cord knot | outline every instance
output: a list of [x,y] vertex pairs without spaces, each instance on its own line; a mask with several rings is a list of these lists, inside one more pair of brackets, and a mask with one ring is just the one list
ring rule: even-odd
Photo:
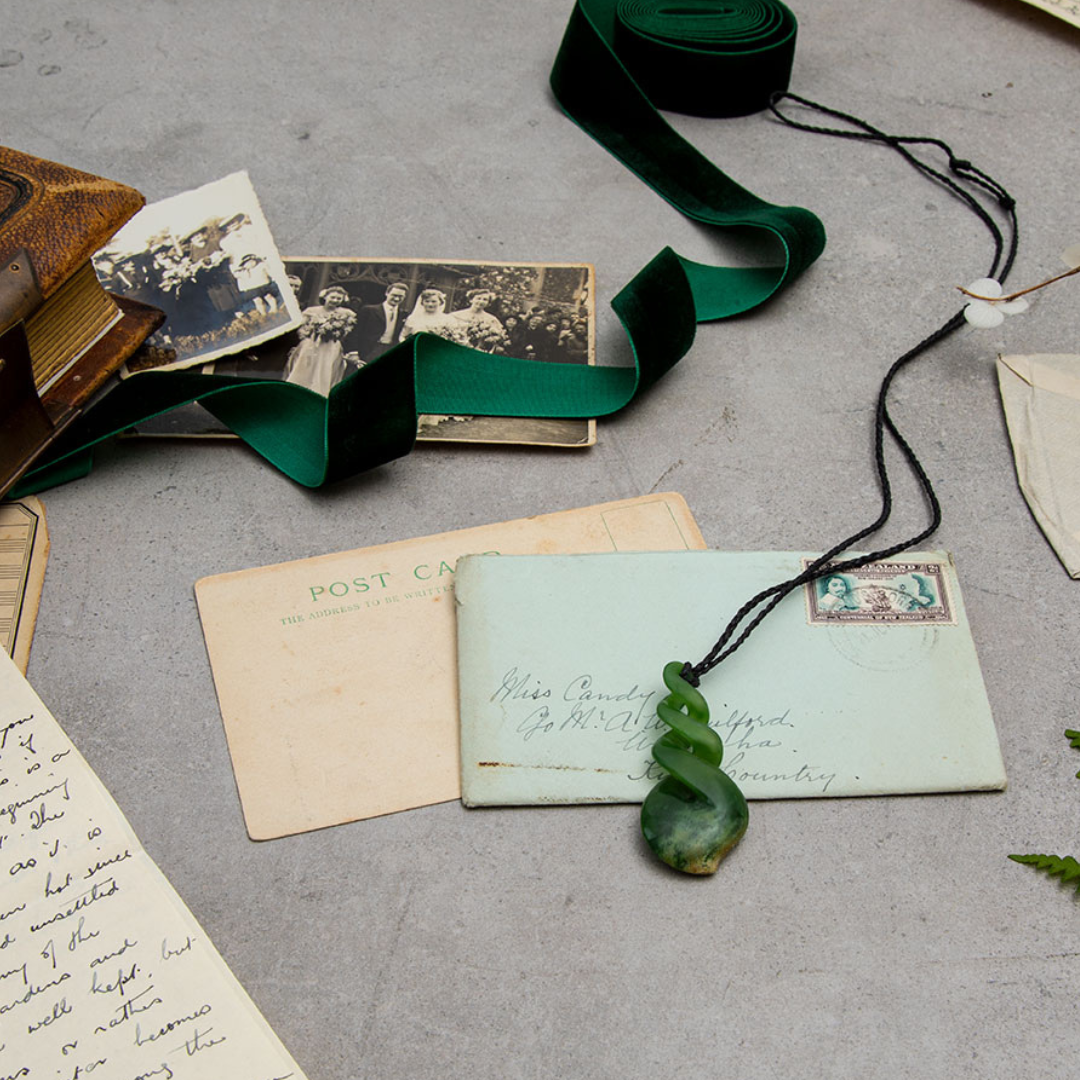
[[1010,211],[1014,209],[1016,205],[1015,199],[1011,195],[1003,194],[999,198],[999,203],[1006,211]]
[[693,666],[689,662],[685,662],[680,672],[681,677],[694,688],[698,688],[700,683],[700,678],[694,670]]
[[969,171],[973,168],[972,164],[969,160],[951,157],[949,163],[950,170],[957,173],[965,171]]

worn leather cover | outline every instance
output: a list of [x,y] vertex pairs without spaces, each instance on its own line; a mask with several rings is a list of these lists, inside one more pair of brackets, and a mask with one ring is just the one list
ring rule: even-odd
[[164,320],[164,314],[154,308],[113,295],[124,317],[97,342],[40,398],[34,387],[23,321],[102,246],[145,202],[134,188],[0,146],[0,285],[0,497],[63,430],[116,370]]
[[[0,264],[22,248],[29,252],[42,296],[46,299],[80,266],[90,258],[145,203],[142,194],[130,187],[8,148],[0,147]],[[0,329],[5,328],[4,314],[0,311]]]

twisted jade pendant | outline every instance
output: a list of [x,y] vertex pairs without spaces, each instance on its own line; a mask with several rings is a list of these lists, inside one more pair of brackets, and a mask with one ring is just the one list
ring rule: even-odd
[[682,677],[683,664],[676,660],[664,666],[663,679],[670,693],[657,707],[658,716],[671,728],[653,745],[653,758],[670,774],[656,784],[642,803],[641,826],[646,841],[657,856],[676,870],[699,875],[715,873],[721,860],[740,840],[748,826],[748,806],[739,786],[720,768],[723,756],[723,741],[709,725],[709,708],[703,695]]

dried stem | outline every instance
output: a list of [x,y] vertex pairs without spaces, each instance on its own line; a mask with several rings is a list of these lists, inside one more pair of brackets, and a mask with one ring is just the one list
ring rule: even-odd
[[958,291],[971,298],[992,303],[1001,303],[1011,301],[1043,288],[1055,282],[1080,272],[1080,263],[1077,266],[1028,288],[1009,294],[997,297],[989,297],[974,293],[963,287],[957,287]]

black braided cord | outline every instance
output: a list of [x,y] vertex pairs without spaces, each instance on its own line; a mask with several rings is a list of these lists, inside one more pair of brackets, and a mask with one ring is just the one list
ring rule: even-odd
[[[933,535],[941,521],[941,507],[930,480],[915,452],[896,426],[888,410],[888,393],[898,372],[964,324],[963,309],[893,362],[883,378],[878,394],[875,418],[875,466],[881,494],[881,512],[873,522],[839,542],[807,566],[802,573],[755,594],[736,612],[709,653],[697,665],[685,664],[681,675],[696,688],[701,677],[738,649],[758,625],[787,595],[809,582],[834,573],[852,570],[912,549]],[[945,142],[929,136],[891,136],[860,119],[787,92],[778,92],[771,98],[770,109],[781,122],[799,130],[883,144],[899,153],[904,160],[928,177],[947,188],[973,212],[990,232],[994,245],[994,256],[988,276],[1004,283],[1013,266],[1019,241],[1015,202],[1002,185],[968,161],[957,157]],[[889,520],[893,506],[892,491],[885,459],[885,435],[887,430],[920,485],[930,513],[929,525],[910,538],[860,556],[834,562],[839,555],[881,529]],[[810,109],[846,122],[859,130],[829,128],[801,123],[782,114],[777,105],[786,98]],[[908,146],[934,147],[947,154],[950,176],[913,154]],[[1007,243],[992,215],[970,187],[990,195],[1007,217],[1009,236]]]

